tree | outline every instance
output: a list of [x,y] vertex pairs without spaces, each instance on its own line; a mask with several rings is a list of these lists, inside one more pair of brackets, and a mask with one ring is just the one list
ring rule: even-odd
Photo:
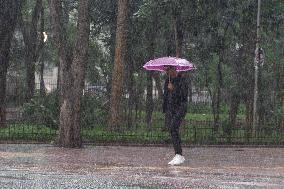
[[42,5],[41,13],[40,18],[41,16],[40,27],[40,40],[38,48],[38,53],[41,52],[41,57],[39,58],[40,66],[39,72],[40,78],[40,95],[43,96],[45,95],[45,85],[43,76],[44,74],[44,48],[43,50],[44,46],[45,38],[44,33],[45,26],[44,17],[44,8]]
[[[42,37],[41,38],[41,40],[38,40],[38,35],[39,31],[38,24],[40,20],[40,16],[43,16],[43,4],[42,0],[37,0],[33,9],[31,22],[26,21],[23,19],[23,15],[21,16],[20,23],[23,35],[25,46],[25,54],[26,76],[26,101],[28,101],[33,97],[35,88],[35,65],[37,61],[39,56],[40,50],[42,50]],[[41,37],[43,34],[40,35]]]
[[126,36],[127,19],[128,9],[128,0],[119,0],[118,3],[118,12],[117,23],[116,36],[115,55],[114,66],[112,76],[111,95],[110,104],[109,119],[108,124],[110,128],[120,125],[121,120],[120,115],[120,106],[121,98],[123,90],[123,71],[124,67],[123,64],[125,52]]
[[60,96],[61,100],[60,111],[60,125],[58,138],[56,142],[59,146],[66,147],[81,147],[82,141],[80,133],[81,129],[80,116],[82,91],[84,87],[85,71],[88,55],[87,57],[90,28],[89,13],[89,0],[83,0],[79,1],[78,11],[77,32],[75,39],[75,43],[72,51],[70,55],[70,49],[67,49],[66,42],[66,34],[62,22],[62,7],[61,0],[50,0],[50,10],[52,26],[52,29],[54,33],[54,41],[58,51],[60,66],[60,83],[61,87]]
[[175,43],[176,57],[182,57],[182,49],[183,41],[184,29],[184,25],[182,16],[182,12],[184,5],[185,7],[185,2],[183,1],[174,1],[174,4],[172,8],[173,21],[175,36]]
[[6,93],[6,79],[7,71],[9,64],[11,42],[14,32],[18,17],[21,9],[22,1],[20,0],[3,0],[5,1],[1,1],[0,12],[0,127],[1,127],[5,126],[6,120],[6,107],[5,103]]

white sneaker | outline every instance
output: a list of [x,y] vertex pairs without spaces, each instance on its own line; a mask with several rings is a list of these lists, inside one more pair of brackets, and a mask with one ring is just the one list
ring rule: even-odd
[[179,165],[183,163],[184,163],[185,159],[184,156],[177,154],[176,154],[174,158],[167,164],[172,165]]

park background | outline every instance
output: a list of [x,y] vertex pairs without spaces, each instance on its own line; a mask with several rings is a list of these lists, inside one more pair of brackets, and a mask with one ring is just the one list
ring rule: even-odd
[[[260,37],[257,41],[257,11],[258,5],[256,0],[219,0],[215,1],[195,0],[191,1],[179,0],[128,0],[57,1],[37,0],[20,1],[13,0],[4,2],[1,6],[0,31],[1,54],[0,97],[0,141],[49,142],[68,147],[77,147],[85,143],[115,144],[160,145],[170,143],[170,137],[164,125],[164,116],[161,109],[165,74],[143,70],[142,66],[151,59],[164,56],[175,56],[185,58],[193,62],[197,69],[186,73],[189,90],[188,112],[181,128],[183,145],[215,145],[226,144],[283,145],[284,141],[284,5],[283,0],[262,1],[260,19]],[[258,77],[256,121],[254,125],[255,62],[259,67]],[[259,42],[264,60],[255,61],[256,42]]]

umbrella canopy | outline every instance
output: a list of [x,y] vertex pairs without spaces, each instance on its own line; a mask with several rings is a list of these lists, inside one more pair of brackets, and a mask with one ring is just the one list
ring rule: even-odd
[[143,67],[144,68],[147,70],[164,71],[165,71],[166,66],[174,66],[178,72],[181,71],[187,71],[191,70],[196,69],[194,65],[190,62],[188,60],[174,57],[162,57],[160,58],[154,59],[147,62]]

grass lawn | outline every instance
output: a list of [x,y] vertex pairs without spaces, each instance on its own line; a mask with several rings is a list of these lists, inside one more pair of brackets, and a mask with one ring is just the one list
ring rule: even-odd
[[58,131],[55,129],[50,128],[43,125],[30,124],[26,123],[21,124],[17,123],[18,124],[10,124],[6,127],[4,128],[0,128],[0,139],[13,140],[33,140],[46,141],[51,140],[57,135]]
[[[204,121],[207,120],[213,120],[213,114],[199,113],[187,113],[185,119],[188,120]],[[164,114],[161,112],[153,112],[153,118],[160,119],[164,119]],[[228,114],[219,114],[220,120],[223,121],[228,119]],[[243,120],[245,119],[245,115],[243,114],[238,114],[237,117],[237,119]],[[144,115],[142,112],[142,116]]]

